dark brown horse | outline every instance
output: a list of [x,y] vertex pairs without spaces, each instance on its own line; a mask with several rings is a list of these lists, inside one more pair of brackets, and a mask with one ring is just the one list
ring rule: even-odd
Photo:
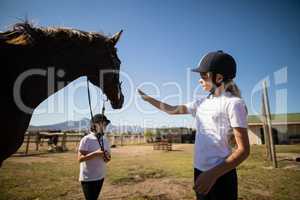
[[111,104],[114,109],[118,109],[122,107],[124,99],[121,89],[121,84],[119,80],[120,61],[118,57],[115,46],[119,39],[122,32],[120,32],[111,37],[104,36],[103,34],[91,32],[86,32],[73,29],[61,28],[47,28],[35,27],[27,22],[15,24],[10,31],[0,32],[0,59],[2,74],[1,82],[2,112],[2,117],[7,120],[1,122],[0,151],[0,163],[14,153],[22,145],[25,131],[28,127],[33,111],[36,107],[50,95],[54,93],[63,87],[56,82],[69,82],[81,76],[86,76],[94,85],[99,86],[109,99]]

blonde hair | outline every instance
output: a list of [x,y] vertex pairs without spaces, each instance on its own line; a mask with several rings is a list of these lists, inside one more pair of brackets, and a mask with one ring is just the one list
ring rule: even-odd
[[229,92],[234,96],[241,98],[241,92],[239,88],[232,79],[228,79],[230,80],[226,80],[224,83],[224,87],[226,92]]

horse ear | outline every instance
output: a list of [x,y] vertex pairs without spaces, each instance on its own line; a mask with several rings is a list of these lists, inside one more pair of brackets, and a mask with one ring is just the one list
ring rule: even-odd
[[120,38],[123,31],[122,29],[120,32],[118,32],[111,37],[110,40],[113,44],[115,46],[117,43],[119,39]]

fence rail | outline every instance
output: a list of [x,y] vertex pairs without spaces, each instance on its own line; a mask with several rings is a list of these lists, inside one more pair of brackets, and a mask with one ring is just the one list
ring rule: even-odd
[[172,151],[172,143],[167,141],[159,141],[161,142],[157,142],[153,144],[153,150],[159,150]]
[[[43,146],[43,148],[45,143],[49,144],[48,145],[48,151],[53,151],[58,149],[61,151],[65,151],[69,149],[73,148],[77,150],[79,143],[81,139],[84,135],[84,133],[78,133],[76,134],[72,133],[54,132],[48,133],[50,132],[29,132],[25,134],[23,144],[18,153],[23,153],[27,154],[31,151],[39,151],[41,146]],[[146,143],[146,138],[142,135],[108,135],[106,136],[109,141],[111,145],[120,145],[141,144]],[[52,138],[57,137],[54,139]]]

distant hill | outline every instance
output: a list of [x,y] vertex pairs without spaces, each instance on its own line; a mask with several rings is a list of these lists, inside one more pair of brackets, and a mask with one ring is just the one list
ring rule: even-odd
[[55,124],[50,125],[34,126],[30,125],[28,129],[28,131],[36,131],[51,130],[53,131],[58,130],[65,131],[74,130],[81,131],[88,130],[90,125],[90,120],[86,118],[81,119],[83,120],[75,121],[67,121]]
[[[38,126],[34,126],[30,125],[28,129],[28,131],[85,131],[89,130],[90,126],[90,121],[88,118],[84,118],[78,121],[68,121],[60,123],[50,125]],[[107,128],[107,132],[116,133],[140,133],[145,132],[143,128],[139,126],[128,126],[130,125],[122,126],[117,126],[110,124]]]

